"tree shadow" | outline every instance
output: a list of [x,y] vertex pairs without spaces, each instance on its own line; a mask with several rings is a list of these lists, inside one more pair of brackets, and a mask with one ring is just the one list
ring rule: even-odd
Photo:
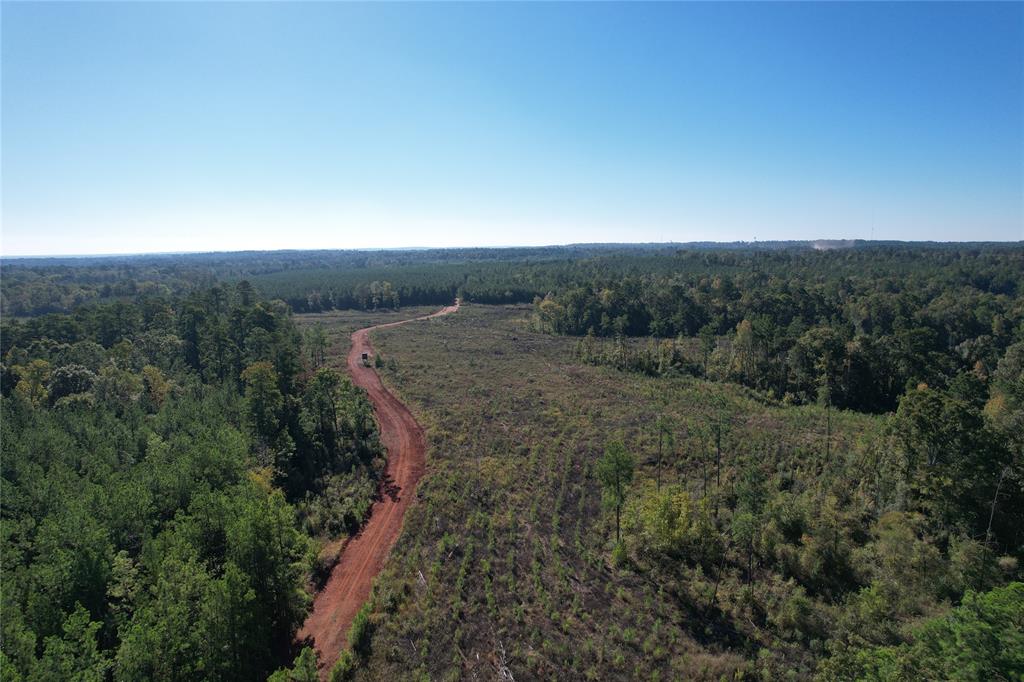
[[381,497],[386,496],[393,502],[398,502],[400,498],[401,487],[395,483],[393,478],[389,474],[385,474],[381,481],[379,490]]

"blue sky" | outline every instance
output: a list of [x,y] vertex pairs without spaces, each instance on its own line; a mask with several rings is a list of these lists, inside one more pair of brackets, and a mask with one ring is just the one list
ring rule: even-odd
[[969,240],[1024,240],[1024,4],[644,4],[2,3],[2,254],[11,255],[241,249],[543,244],[578,242],[846,238]]

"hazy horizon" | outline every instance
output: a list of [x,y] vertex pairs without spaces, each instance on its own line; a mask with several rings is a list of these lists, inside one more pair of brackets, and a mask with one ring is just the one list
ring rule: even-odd
[[1024,234],[1024,4],[641,4],[497,5],[11,3],[2,4],[2,223],[0,251],[5,257],[187,253],[247,250],[444,248],[587,243],[745,242],[830,239],[1018,242]]
[[0,259],[19,260],[118,258],[170,256],[186,256],[257,253],[356,252],[391,252],[446,250],[514,250],[572,248],[657,247],[731,246],[754,248],[760,246],[782,244],[793,245],[823,243],[835,243],[884,246],[889,245],[1005,245],[1024,244],[1024,239],[998,240],[875,240],[832,238],[784,240],[742,240],[722,241],[718,240],[651,242],[575,242],[571,243],[478,245],[466,244],[440,247],[432,246],[357,247],[350,248],[338,247],[255,249],[248,248],[230,249],[124,252],[8,254],[0,253]]

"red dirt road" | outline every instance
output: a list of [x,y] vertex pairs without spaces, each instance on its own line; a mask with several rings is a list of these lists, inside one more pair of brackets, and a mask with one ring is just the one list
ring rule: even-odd
[[297,636],[299,642],[311,638],[319,656],[321,676],[327,675],[346,643],[347,634],[355,615],[369,596],[373,579],[381,570],[400,533],[405,512],[413,500],[415,488],[425,469],[425,440],[423,430],[408,409],[384,387],[373,368],[363,366],[361,353],[373,354],[369,331],[436,317],[458,311],[459,304],[453,305],[427,316],[355,330],[351,337],[352,344],[347,360],[347,371],[356,385],[366,390],[375,410],[382,442],[387,451],[387,492],[372,506],[370,518],[358,535],[347,543],[323,590],[316,595],[312,610]]

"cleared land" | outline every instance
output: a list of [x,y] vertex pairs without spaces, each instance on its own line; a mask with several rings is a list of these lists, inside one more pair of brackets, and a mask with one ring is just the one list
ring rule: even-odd
[[299,328],[305,330],[312,326],[321,325],[327,334],[328,344],[326,355],[326,365],[343,369],[351,344],[351,334],[357,330],[368,327],[415,319],[438,311],[438,306],[410,306],[395,310],[378,310],[374,311],[344,310],[316,313],[295,314],[294,318]]
[[[825,416],[823,408],[783,406],[746,389],[687,378],[654,378],[580,364],[571,353],[576,340],[530,332],[528,306],[464,306],[460,313],[422,325],[406,325],[376,332],[373,341],[385,361],[384,383],[410,407],[427,434],[427,471],[394,552],[374,586],[372,650],[358,672],[366,679],[495,679],[716,678],[741,671],[808,672],[807,646],[781,618],[827,618],[828,606],[808,598],[782,577],[753,565],[755,581],[745,590],[739,548],[729,546],[729,562],[714,572],[691,566],[667,567],[617,566],[611,559],[612,517],[604,511],[593,466],[609,439],[620,435],[639,460],[634,492],[650,488],[656,476],[654,418],[665,413],[677,423],[677,447],[664,457],[663,485],[678,484],[700,500],[708,478],[707,497],[727,515],[741,468],[753,464],[799,493],[808,481],[829,478],[824,453]],[[857,450],[857,438],[879,424],[873,417],[844,412],[832,416],[832,458]],[[708,438],[695,434],[720,417],[727,421],[720,476]]]

